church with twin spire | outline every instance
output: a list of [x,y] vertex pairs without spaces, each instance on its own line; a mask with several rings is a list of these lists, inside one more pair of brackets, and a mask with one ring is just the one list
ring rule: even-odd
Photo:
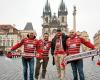
[[47,0],[47,1],[43,10],[43,14],[42,17],[43,21],[42,28],[42,33],[49,33],[51,35],[55,35],[57,27],[58,28],[62,28],[60,29],[64,32],[62,33],[67,33],[68,31],[67,17],[68,13],[67,8],[63,0],[62,0],[58,9],[58,14],[57,16],[55,12],[52,16],[52,13],[49,1]]

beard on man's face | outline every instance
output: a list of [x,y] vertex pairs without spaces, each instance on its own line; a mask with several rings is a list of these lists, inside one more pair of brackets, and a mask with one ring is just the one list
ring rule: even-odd
[[34,35],[29,35],[29,38],[34,38]]
[[44,36],[44,40],[47,41],[48,41],[48,36]]
[[48,38],[44,38],[45,41],[48,41]]

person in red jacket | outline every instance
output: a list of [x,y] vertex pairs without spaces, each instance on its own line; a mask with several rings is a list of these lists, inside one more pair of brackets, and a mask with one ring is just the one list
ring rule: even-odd
[[[80,53],[80,48],[81,44],[83,44],[88,47],[92,49],[95,49],[95,46],[91,43],[88,41],[87,41],[81,37],[77,36],[77,35],[74,30],[71,30],[69,33],[69,37],[66,41],[66,44],[68,47],[67,51],[68,55],[71,55]],[[71,65],[73,72],[74,79],[72,80],[78,80],[78,75],[77,73],[78,71],[79,75],[80,80],[85,80],[83,70],[83,60],[81,59],[79,60],[77,60],[71,61]]]
[[45,79],[46,71],[46,69],[48,64],[49,58],[49,52],[51,44],[51,42],[49,40],[49,34],[48,33],[44,33],[43,38],[44,39],[39,40],[39,43],[40,47],[39,45],[40,49],[44,50],[43,51],[43,55],[42,53],[43,58],[43,62],[41,63],[40,60],[42,60],[37,58],[36,64],[35,75],[36,80],[38,80],[38,78],[40,70],[41,65],[42,65],[42,79]]
[[[27,54],[25,55],[30,54],[35,54],[36,50],[38,50],[38,41],[35,37],[35,32],[30,32],[27,36],[27,38],[22,39],[22,40],[11,48],[11,51],[15,50],[23,45],[24,45],[24,54]],[[29,68],[30,72],[29,75],[30,79],[29,77],[30,80],[34,80],[34,76],[33,78],[34,72],[34,58],[33,57],[29,57],[23,56],[22,59],[23,68],[24,80],[28,80],[28,75],[27,74],[28,70],[28,66],[29,64]]]

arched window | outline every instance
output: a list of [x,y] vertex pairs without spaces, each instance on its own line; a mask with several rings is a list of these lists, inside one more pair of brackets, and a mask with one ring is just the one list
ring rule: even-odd
[[56,29],[53,29],[52,32],[52,34],[56,33]]
[[10,41],[11,40],[7,39],[7,46],[10,46]]
[[13,40],[11,40],[11,46],[13,46]]
[[46,23],[48,23],[48,17],[45,18]]
[[62,17],[62,22],[64,22],[64,17]]
[[3,46],[6,46],[5,40],[3,40]]

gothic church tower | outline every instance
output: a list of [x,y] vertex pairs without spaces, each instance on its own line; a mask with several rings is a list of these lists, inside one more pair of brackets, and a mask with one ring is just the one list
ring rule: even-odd
[[42,28],[43,26],[42,30],[42,34],[47,32],[48,33],[49,33],[52,38],[55,34],[56,32],[57,27],[58,28],[62,28],[61,29],[63,32],[64,33],[66,34],[68,31],[68,30],[67,26],[68,28],[67,23],[67,17],[68,13],[67,9],[63,0],[62,0],[58,9],[58,17],[55,12],[52,16],[50,5],[48,1],[48,0],[47,1],[43,10],[43,16],[42,14],[43,21]]

